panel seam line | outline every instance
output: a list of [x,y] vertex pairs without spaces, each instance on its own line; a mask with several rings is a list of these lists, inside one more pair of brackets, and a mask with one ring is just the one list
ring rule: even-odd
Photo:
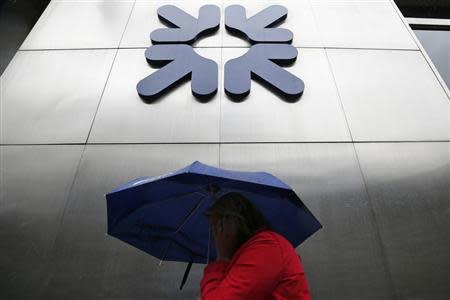
[[134,2],[129,15],[123,31],[120,39],[118,43],[118,48],[115,48],[116,52],[112,61],[110,69],[105,81],[105,83],[96,109],[86,138],[85,143],[87,145],[89,140],[96,118],[99,110],[109,81],[115,62],[119,52],[120,48],[119,48],[126,30],[135,6],[136,2]]

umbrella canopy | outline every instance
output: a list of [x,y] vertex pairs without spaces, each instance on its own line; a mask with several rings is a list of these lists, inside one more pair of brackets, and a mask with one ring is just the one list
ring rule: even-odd
[[291,188],[273,175],[263,172],[243,172],[226,170],[206,165],[196,161],[187,167],[161,176],[140,178],[123,185],[107,194],[108,234],[144,251],[162,260],[199,263],[207,263],[209,259],[214,259],[216,255],[209,228],[208,219],[204,213],[220,196],[229,192],[238,192],[245,196],[260,209],[273,230],[281,234],[296,247],[323,226],[315,218]]

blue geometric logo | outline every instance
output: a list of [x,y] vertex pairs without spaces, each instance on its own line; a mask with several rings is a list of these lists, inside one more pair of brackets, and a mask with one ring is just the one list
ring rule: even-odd
[[[198,19],[192,16],[173,5],[164,5],[158,9],[158,17],[171,28],[163,28],[155,30],[151,33],[150,38],[153,44],[145,52],[146,59],[149,65],[161,68],[137,83],[137,91],[141,98],[147,101],[153,101],[181,82],[190,79],[192,94],[200,101],[207,101],[217,92],[218,84],[218,68],[217,63],[196,53],[191,45],[200,38],[212,34],[218,30],[220,23],[220,8],[214,5],[204,5],[199,10]],[[288,100],[298,99],[302,95],[304,88],[304,84],[302,80],[281,67],[292,63],[296,60],[298,53],[296,48],[291,45],[293,37],[292,31],[282,28],[274,28],[287,17],[287,9],[279,5],[273,5],[268,7],[251,17],[247,19],[245,8],[239,5],[231,5],[225,9],[225,27],[229,33],[249,41],[252,45],[244,55],[226,62],[224,68],[224,86],[226,94],[234,100],[243,100],[251,91],[251,79],[256,80]]]

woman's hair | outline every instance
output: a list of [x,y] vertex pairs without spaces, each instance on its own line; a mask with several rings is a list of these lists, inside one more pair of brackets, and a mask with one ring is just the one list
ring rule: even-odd
[[212,206],[205,213],[207,216],[220,221],[226,224],[231,224],[236,227],[238,247],[239,247],[249,239],[260,229],[269,226],[263,215],[257,206],[256,206],[248,199],[241,194],[236,192],[230,192],[218,198]]

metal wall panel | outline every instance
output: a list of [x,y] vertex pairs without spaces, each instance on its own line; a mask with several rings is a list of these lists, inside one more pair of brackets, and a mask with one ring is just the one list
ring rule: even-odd
[[[251,92],[247,99],[238,103],[231,101],[222,90],[221,121],[221,142],[273,142],[316,141],[351,141],[347,126],[334,81],[325,53],[324,49],[308,49],[300,48],[296,64],[286,69],[303,80],[305,84],[305,90],[299,101],[292,103],[287,102],[268,89],[252,80]],[[232,49],[223,49],[222,60],[225,61],[243,54],[248,50],[236,48]]]
[[90,50],[74,51],[34,51],[18,52],[5,72],[0,79],[1,126],[0,131],[0,142],[4,144],[61,143],[81,143],[85,142],[113,61],[115,50]]
[[[185,166],[195,160],[230,169],[269,171],[292,186],[325,227],[299,247],[314,299],[448,299],[449,257],[450,142],[403,143],[407,141],[450,140],[450,111],[448,98],[389,0],[345,0],[211,1],[52,0],[21,49],[52,49],[48,51],[20,51],[0,81],[1,143],[93,143],[114,143],[106,145],[68,146],[0,146],[0,298],[81,299],[196,299],[203,267],[196,264],[182,293],[178,289],[186,264],[165,262],[159,268],[157,259],[106,235],[106,202],[103,195],[117,185],[140,176],[157,175]],[[195,44],[197,52],[219,63],[219,92],[207,103],[200,103],[191,94],[190,82],[184,82],[153,103],[145,103],[137,96],[136,83],[156,70],[148,66],[144,54],[152,30],[163,27],[155,11],[162,4],[174,4],[197,16],[199,6],[212,3],[222,7],[221,30]],[[297,103],[288,103],[255,81],[249,97],[241,103],[232,102],[223,92],[222,69],[226,61],[244,53],[250,43],[230,35],[224,28],[224,8],[233,4],[245,5],[248,17],[273,3],[288,7],[288,17],[280,26],[294,32],[293,46],[300,47],[298,61],[287,69],[305,81],[305,92]],[[112,48],[138,47],[142,49],[54,51],[58,49]],[[395,141],[391,144],[351,143],[351,132],[355,141]],[[397,49],[376,50],[350,48]],[[130,143],[158,143],[148,145]]]
[[77,1],[51,2],[46,11],[41,17],[27,38],[21,46],[21,50],[38,49],[68,49],[91,48],[117,48],[123,33],[133,5],[133,1]]
[[[144,102],[137,93],[135,84],[156,70],[151,68],[147,63],[144,55],[145,49],[134,49],[132,50],[119,50],[116,60],[102,99],[93,127],[89,142],[118,143],[173,142],[217,142],[219,138],[220,93],[216,94],[208,103],[202,103],[197,101],[191,92],[190,82],[186,82],[172,90],[156,101],[151,103]],[[219,63],[219,74],[221,74],[220,58],[220,48],[197,48],[199,54],[214,60]]]
[[[198,10],[203,5],[217,5],[221,10],[221,14],[223,13],[222,6],[222,2],[214,0],[210,1],[146,1],[138,0],[135,5],[121,43],[120,48],[137,47],[147,47],[151,45],[150,34],[153,30],[160,28],[168,28],[158,19],[157,9],[164,5],[175,5],[186,12],[196,18],[198,17]],[[209,36],[201,37],[198,42],[194,43],[195,47],[221,47],[222,39],[223,27],[221,26],[219,30]],[[223,16],[221,19],[221,24],[223,23]]]
[[322,37],[324,47],[359,48],[400,49],[418,49],[418,48],[399,16],[389,1],[358,1],[339,0],[335,1],[311,1],[319,32]]
[[450,143],[396,143],[392,144],[357,144],[356,149],[376,216],[382,239],[385,246],[388,261],[399,299],[447,299],[450,294],[449,277],[450,279],[450,200]]
[[353,138],[356,141],[403,141],[450,140],[450,109],[449,100],[421,53],[417,51],[326,49],[331,65]]
[[247,144],[221,145],[220,163],[223,168],[260,171],[267,171],[277,176],[295,189],[308,208],[316,215],[324,227],[298,248],[300,252],[311,289],[313,299],[394,299],[392,286],[385,263],[383,249],[380,242],[371,206],[367,196],[352,144],[320,144]]
[[46,273],[46,266],[50,252],[57,234],[62,216],[69,192],[82,151],[83,146],[0,146],[0,274],[0,299],[33,299],[45,284],[43,277]]
[[53,298],[76,299],[86,298],[105,299],[195,299],[199,291],[199,283],[203,267],[199,265],[194,266],[189,279],[181,293],[178,288],[187,264],[181,263],[165,262],[159,267],[159,260],[106,234],[106,200],[104,195],[115,187],[138,177],[159,175],[186,166],[196,159],[211,165],[218,165],[218,145],[177,145],[89,145],[85,151],[60,230],[50,257],[50,266],[46,276],[48,285],[41,295],[43,299]]

